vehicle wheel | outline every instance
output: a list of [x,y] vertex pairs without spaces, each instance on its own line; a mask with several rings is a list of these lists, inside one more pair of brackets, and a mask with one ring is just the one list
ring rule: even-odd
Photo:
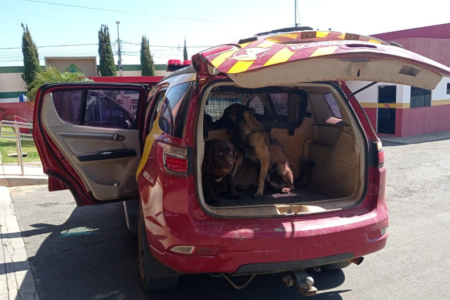
[[178,280],[178,275],[174,275],[176,272],[167,267],[153,257],[150,251],[146,233],[144,227],[142,208],[140,206],[139,213],[138,244],[139,258],[139,269],[141,285],[147,291],[159,291],[174,288]]
[[322,270],[339,270],[347,267],[352,263],[346,262],[348,261],[344,261],[342,262],[334,263],[322,266],[321,267]]

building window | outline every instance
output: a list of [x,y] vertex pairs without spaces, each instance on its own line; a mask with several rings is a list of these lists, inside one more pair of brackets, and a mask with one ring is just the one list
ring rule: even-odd
[[447,83],[447,94],[450,94],[450,83]]
[[431,106],[431,90],[428,90],[420,88],[415,87],[411,87],[411,95],[410,106],[411,108],[424,107]]

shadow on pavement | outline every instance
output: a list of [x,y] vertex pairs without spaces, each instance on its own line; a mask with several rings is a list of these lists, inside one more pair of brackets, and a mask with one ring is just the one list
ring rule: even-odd
[[[23,213],[24,207],[17,209],[22,224],[28,222],[28,227],[36,229],[24,230],[23,234],[26,245],[33,274],[26,274],[35,277],[37,288],[41,299],[190,299],[299,299],[300,293],[296,287],[286,288],[282,283],[283,274],[257,276],[244,290],[236,290],[222,278],[214,278],[207,274],[181,276],[175,290],[147,294],[141,289],[138,276],[137,247],[137,236],[126,229],[122,203],[117,203],[109,205],[75,208],[66,220],[58,224],[58,217],[54,217],[50,214],[57,214],[57,208],[50,209],[45,219],[47,223],[34,223],[32,218],[26,218],[26,214],[33,215],[32,211]],[[350,290],[326,291],[344,284],[345,276],[342,271],[330,271],[328,272],[311,272],[320,293],[312,299],[342,299],[341,294]],[[237,284],[243,284],[249,277],[233,277]],[[28,228],[26,224],[21,227]]]

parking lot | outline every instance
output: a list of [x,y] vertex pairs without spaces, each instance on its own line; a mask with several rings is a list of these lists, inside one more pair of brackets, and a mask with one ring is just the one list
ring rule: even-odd
[[[222,278],[213,278],[209,274],[181,276],[176,289],[165,292],[155,293],[150,296],[144,293],[139,286],[137,263],[137,237],[126,229],[122,203],[100,206],[77,208],[69,191],[64,191],[49,193],[45,185],[9,188],[24,241],[32,272],[27,272],[26,276],[34,281],[40,299],[295,299],[304,297],[293,287],[287,288],[282,285],[282,274],[258,276],[243,290],[235,290]],[[408,145],[395,144],[385,145],[388,179],[387,190],[390,213],[389,239],[387,247],[382,251],[368,256],[361,266],[351,266],[343,271],[312,272],[319,292],[313,299],[448,299],[450,294],[450,257],[447,252],[450,245],[450,140]],[[245,282],[248,278],[236,278],[237,283]]]

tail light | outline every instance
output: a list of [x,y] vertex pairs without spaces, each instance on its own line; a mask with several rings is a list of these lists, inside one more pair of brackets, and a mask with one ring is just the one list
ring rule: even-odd
[[188,166],[187,149],[159,142],[158,141],[157,146],[157,154],[158,158],[159,166],[161,170],[171,174],[177,175],[185,175],[188,171]]

